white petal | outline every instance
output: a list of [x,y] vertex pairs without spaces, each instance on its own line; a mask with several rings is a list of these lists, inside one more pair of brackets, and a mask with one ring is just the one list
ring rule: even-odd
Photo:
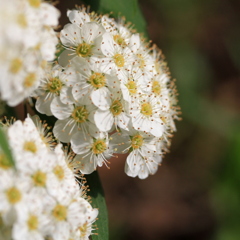
[[132,118],[132,123],[134,128],[137,130],[145,131],[145,132],[149,133],[151,126],[151,124],[148,119],[144,117],[140,114],[138,114],[138,115]]
[[95,169],[94,161],[93,163],[90,159],[91,155],[89,154],[88,156],[84,157],[84,155],[77,155],[75,158],[75,163],[76,161],[79,165],[80,170],[82,174],[88,174],[92,173]]
[[53,129],[54,136],[62,142],[68,143],[69,141],[70,143],[71,138],[73,135],[77,130],[77,126],[73,119],[66,118],[68,119],[61,120],[57,120]]
[[[93,69],[92,68],[92,63],[90,63],[84,58],[76,57],[72,59],[71,64],[71,65],[73,69],[77,69],[77,70],[84,78],[88,79],[91,75],[91,70],[95,70]],[[81,78],[80,80],[82,80]]]
[[40,16],[42,21],[42,24],[48,26],[57,26],[58,24],[58,19],[60,16],[60,12],[57,8],[50,4],[42,2],[40,6],[41,10],[38,12],[40,12]]
[[128,125],[130,120],[130,116],[129,118],[126,113],[122,112],[118,117],[117,115],[117,125],[121,128],[127,130],[128,130]]
[[74,56],[77,57],[75,56],[77,55],[73,55],[73,51],[71,50],[66,49],[66,50],[63,51],[58,58],[58,64],[62,66],[63,67],[65,67],[70,63],[68,62],[74,58]]
[[55,97],[57,98],[54,98],[50,106],[52,112],[55,117],[61,120],[68,118],[72,113],[74,108],[73,105],[66,104],[62,103],[59,97]]
[[66,24],[63,29],[60,33],[60,39],[63,45],[68,47],[72,46],[76,47],[78,44],[82,43],[81,34],[81,30],[77,25],[73,24]]
[[140,164],[142,160],[142,158],[138,151],[139,150],[135,150],[133,151],[129,154],[127,158],[126,163],[128,165],[129,169],[129,171],[133,173],[134,174],[139,172],[140,168]]
[[69,18],[70,22],[72,22],[74,24],[81,25],[85,23],[86,22],[90,22],[90,18],[88,14],[84,12],[81,12],[77,10],[68,10],[67,14]]
[[84,41],[90,44],[93,44],[95,39],[100,36],[105,32],[105,29],[100,25],[94,22],[91,22],[87,23],[82,26],[81,33],[83,40]]
[[137,175],[137,173],[132,171],[129,167],[129,166],[126,161],[125,165],[124,170],[127,175],[131,177],[136,177]]
[[78,132],[74,134],[71,140],[72,147],[73,151],[77,154],[84,154],[88,152],[90,148],[91,144],[91,137],[87,135],[83,135],[85,134],[82,132]]
[[35,106],[38,112],[42,113],[43,114],[47,114],[45,115],[49,116],[53,115],[51,111],[50,106],[51,103],[53,98],[46,98],[46,94],[43,95],[38,97],[36,102]]
[[67,67],[66,69],[65,67],[65,71],[60,73],[59,76],[60,78],[64,83],[66,85],[69,87],[73,87],[73,86],[78,80],[78,75],[76,73],[76,69],[75,69],[71,67]]
[[104,33],[102,36],[102,40],[101,49],[103,53],[106,57],[112,57],[114,54],[116,50],[115,49],[114,45],[116,45],[116,44],[113,39],[112,35],[108,33]]
[[109,131],[112,127],[114,122],[114,120],[113,116],[109,110],[103,111],[99,109],[99,111],[98,109],[94,115],[94,119],[95,123],[99,130],[105,132],[105,131]]
[[76,83],[73,88],[72,91],[73,96],[76,101],[80,102],[84,101],[86,97],[88,98],[91,91],[91,85],[88,85],[90,84],[83,82],[79,82],[81,83]]
[[128,134],[124,134],[119,132],[117,132],[112,135],[111,134],[110,141],[110,145],[115,153],[120,153],[122,154],[128,152],[128,150],[131,144],[130,142],[130,138]]
[[95,90],[93,90],[91,94],[91,100],[93,101],[94,105],[101,109],[101,110],[105,110],[109,109],[111,102],[110,98],[110,94],[109,90],[105,87]]
[[150,133],[156,137],[161,137],[165,129],[164,125],[161,125],[161,123],[153,121],[151,126],[152,128],[150,131]]
[[72,95],[72,88],[70,87],[63,87],[61,90],[60,95],[60,99],[62,103],[69,105],[74,103],[75,101]]
[[139,48],[140,46],[141,40],[139,36],[139,34],[133,34],[130,39],[129,46],[131,50],[135,53]]

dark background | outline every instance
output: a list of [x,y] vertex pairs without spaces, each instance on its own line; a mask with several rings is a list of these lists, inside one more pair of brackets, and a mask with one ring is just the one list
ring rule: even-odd
[[[177,78],[177,84],[183,121],[177,123],[177,130],[170,149],[156,175],[152,176],[145,180],[134,179],[126,176],[124,172],[124,165],[125,157],[111,159],[111,170],[102,167],[99,171],[105,191],[109,214],[110,230],[110,240],[240,240],[240,100],[240,0],[140,0],[139,3],[145,17],[150,38],[162,49],[168,63],[173,78]],[[62,13],[61,22],[62,26],[68,22],[65,12],[67,8],[71,9],[81,1],[66,1],[60,0],[59,7]]]

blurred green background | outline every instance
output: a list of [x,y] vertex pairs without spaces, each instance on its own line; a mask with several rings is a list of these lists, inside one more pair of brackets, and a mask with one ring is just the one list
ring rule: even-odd
[[[150,39],[162,49],[171,72],[173,78],[177,78],[177,85],[179,92],[179,104],[182,109],[182,121],[177,123],[177,131],[173,139],[169,154],[164,158],[163,163],[155,175],[143,180],[127,177],[124,171],[125,156],[112,159],[110,171],[104,167],[99,170],[105,192],[109,214],[110,232],[110,240],[240,240],[240,234],[240,70],[240,0],[140,0],[139,5],[145,18]],[[61,22],[61,27],[67,23],[66,10],[74,8],[75,4],[82,4],[79,0],[64,1],[60,0],[57,6],[62,11]],[[99,0],[90,0],[94,4],[99,5]]]

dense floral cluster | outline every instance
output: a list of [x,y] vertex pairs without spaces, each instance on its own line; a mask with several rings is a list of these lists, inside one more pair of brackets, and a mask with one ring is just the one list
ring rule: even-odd
[[86,199],[86,189],[81,181],[79,184],[75,179],[75,174],[72,170],[72,159],[63,152],[61,144],[54,146],[51,136],[40,122],[36,118],[32,119],[28,117],[24,122],[18,121],[9,126],[3,127],[9,142],[15,162],[15,168],[0,148],[0,239],[3,240],[69,240],[87,240],[93,229],[91,224],[95,221],[98,214],[98,210],[93,208]]
[[0,73],[0,98],[5,101],[11,106],[15,106],[21,102],[33,92],[37,87],[39,83],[39,79],[42,74],[46,64],[46,61],[50,61],[54,60],[56,45],[58,41],[56,34],[52,28],[58,26],[58,18],[60,14],[56,8],[48,3],[41,0],[0,0]]
[[59,64],[49,68],[42,80],[36,92],[37,99],[36,104],[36,109],[43,114],[54,115],[57,119],[53,131],[56,138],[65,143],[71,143],[73,151],[77,154],[76,162],[84,175],[95,171],[97,166],[108,165],[108,160],[115,153],[129,153],[124,170],[129,176],[143,178],[156,172],[164,154],[169,146],[171,134],[175,129],[174,119],[178,119],[177,95],[174,82],[170,77],[161,53],[157,48],[145,42],[139,34],[134,32],[130,24],[125,24],[122,18],[118,22],[106,15],[99,16],[95,13],[89,13],[84,7],[76,10],[69,10],[67,14],[71,23],[67,24],[60,33],[60,39],[64,50],[59,57]]

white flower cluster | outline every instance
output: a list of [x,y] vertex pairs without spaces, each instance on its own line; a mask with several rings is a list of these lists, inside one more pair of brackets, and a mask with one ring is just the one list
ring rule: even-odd
[[[80,189],[79,183],[76,182],[74,172],[70,169],[67,156],[63,151],[60,143],[53,149],[49,135],[45,139],[45,130],[38,131],[32,119],[28,117],[24,122],[16,121],[13,125],[4,128],[15,160],[15,169],[0,149],[0,240],[61,240],[87,240],[93,229],[91,224],[95,221],[98,214],[98,210],[93,208],[86,199],[86,190],[84,186]],[[8,236],[4,235],[4,226],[10,228],[10,233]],[[38,128],[42,124],[38,122]]]
[[0,98],[5,101],[11,106],[15,106],[21,102],[24,98],[29,97],[32,92],[36,89],[39,83],[39,79],[42,73],[47,61],[54,61],[56,46],[58,39],[52,27],[57,27],[60,13],[55,7],[45,1],[39,0],[0,0],[0,73]]
[[156,172],[164,154],[169,146],[169,138],[175,129],[174,119],[178,119],[178,111],[174,81],[171,80],[161,53],[155,46],[150,47],[141,37],[138,33],[134,33],[131,26],[125,24],[122,18],[118,23],[106,15],[100,16],[94,13],[88,13],[84,7],[77,10],[69,10],[67,14],[71,23],[67,24],[60,33],[60,39],[64,50],[59,57],[59,64],[49,69],[36,92],[37,97],[36,109],[43,114],[54,115],[57,119],[53,131],[56,138],[65,143],[71,143],[73,151],[77,154],[76,162],[84,175],[95,171],[97,166],[108,165],[108,159],[112,157],[114,153],[129,153],[126,163],[125,172],[130,176],[143,179]]

